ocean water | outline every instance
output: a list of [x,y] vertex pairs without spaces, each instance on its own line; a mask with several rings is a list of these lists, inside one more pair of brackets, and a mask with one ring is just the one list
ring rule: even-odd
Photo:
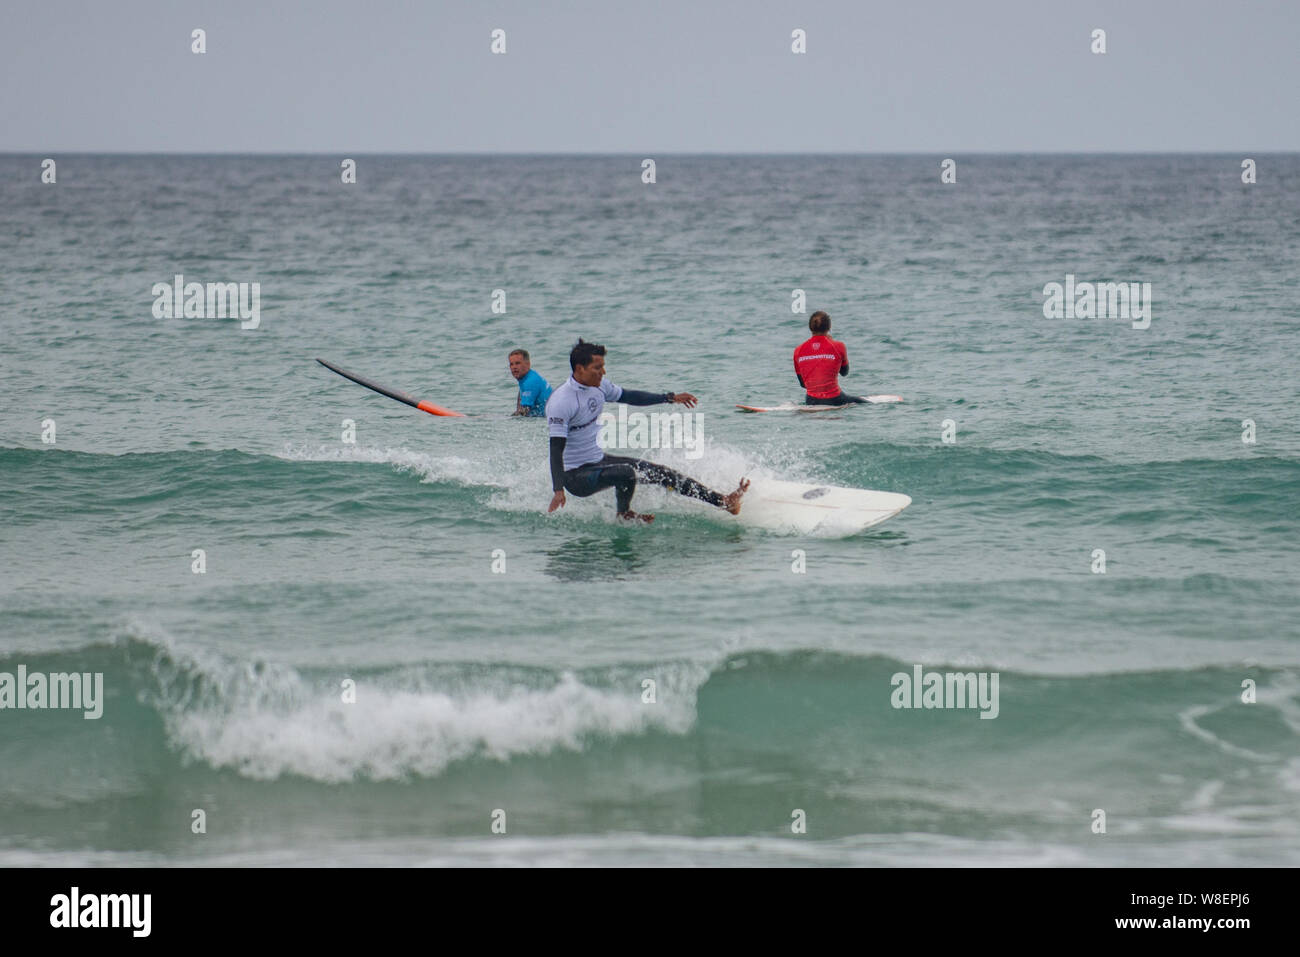
[[[1300,359],[1300,156],[1258,156],[1259,183],[1242,185],[1237,155],[960,157],[957,185],[939,183],[939,156],[659,157],[657,184],[641,183],[640,157],[358,157],[358,183],[341,185],[338,156],[63,156],[56,185],[40,183],[40,156],[0,155],[0,673],[102,673],[102,712],[0,708],[0,864],[1179,865],[1300,864]],[[696,393],[704,447],[642,451],[724,491],[746,474],[907,493],[913,505],[881,526],[843,537],[762,532],[661,489],[638,489],[635,506],[659,515],[650,528],[617,525],[609,491],[550,516],[544,423],[515,419],[506,352],[520,346],[557,386],[578,336],[607,345],[609,378],[631,388]],[[848,391],[901,393],[904,403],[819,414],[738,414],[734,404],[798,401],[790,359],[813,309],[826,309],[851,358]],[[1043,286],[1067,278],[1152,284],[1150,328],[1111,318],[1045,318]],[[191,282],[260,282],[260,326],[222,318],[155,318],[153,286],[181,273]],[[998,674],[998,708],[894,708],[894,675],[925,671]],[[317,366],[316,356],[471,416],[437,419],[367,391]]]

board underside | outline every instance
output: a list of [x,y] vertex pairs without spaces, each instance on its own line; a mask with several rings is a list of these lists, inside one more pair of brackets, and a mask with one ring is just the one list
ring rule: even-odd
[[743,502],[741,512],[737,519],[743,525],[781,532],[835,536],[851,535],[883,522],[899,513],[911,503],[911,497],[899,493],[790,482],[781,480],[754,478]]

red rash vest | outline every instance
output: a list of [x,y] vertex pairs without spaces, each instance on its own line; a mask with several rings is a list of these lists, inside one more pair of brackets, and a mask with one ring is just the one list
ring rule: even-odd
[[808,395],[814,398],[835,398],[841,391],[837,379],[843,365],[847,364],[847,352],[843,343],[833,340],[827,335],[814,335],[799,346],[794,352],[795,371],[802,379]]

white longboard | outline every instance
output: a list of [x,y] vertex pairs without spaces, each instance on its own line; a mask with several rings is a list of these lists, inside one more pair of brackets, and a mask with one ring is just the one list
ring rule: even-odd
[[[853,404],[845,405],[814,405],[791,403],[786,403],[775,406],[757,406],[737,404],[736,408],[745,412],[772,412],[776,411],[813,412],[822,412],[849,408]],[[886,394],[863,396],[867,403],[877,404],[894,403],[903,401],[901,396]]]
[[904,494],[871,490],[791,482],[772,479],[754,478],[743,500],[738,520],[741,524],[771,530],[807,534],[850,535],[885,521],[899,513],[911,503],[911,498]]

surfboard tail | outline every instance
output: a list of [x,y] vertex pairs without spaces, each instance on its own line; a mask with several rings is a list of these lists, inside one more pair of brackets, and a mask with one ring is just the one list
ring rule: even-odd
[[415,406],[420,410],[436,416],[453,417],[465,417],[465,414],[439,406],[427,401],[421,401]]

